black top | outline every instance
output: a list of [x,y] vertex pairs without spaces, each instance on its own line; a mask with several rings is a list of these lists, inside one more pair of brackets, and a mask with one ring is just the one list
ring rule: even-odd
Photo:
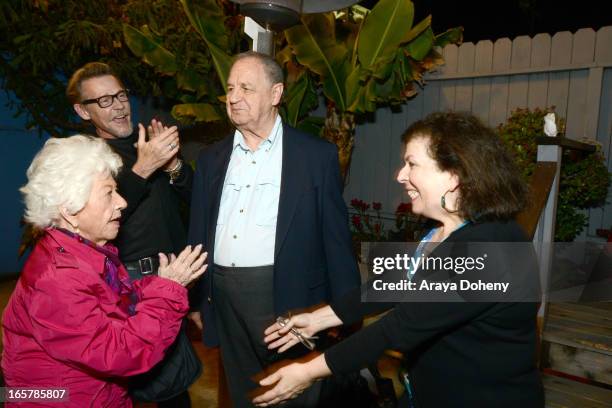
[[[326,361],[333,373],[344,373],[359,369],[376,361],[386,349],[401,350],[405,355],[418,407],[436,408],[451,407],[544,407],[543,394],[539,372],[536,367],[536,318],[538,303],[502,303],[480,302],[442,303],[415,303],[405,302],[396,304],[388,314],[325,352]],[[527,241],[519,226],[515,223],[491,223],[469,224],[450,235],[445,242],[506,242]],[[358,321],[365,315],[384,311],[393,305],[382,303],[361,303],[359,291],[353,291],[330,306],[345,325]]]
[[179,177],[173,184],[169,184],[169,176],[161,170],[157,170],[147,179],[143,179],[131,170],[137,158],[137,151],[134,145],[137,141],[137,132],[127,138],[106,140],[112,149],[122,157],[123,166],[117,178],[118,189],[120,194],[126,199],[128,206],[122,213],[121,225],[118,237],[113,241],[119,250],[120,257],[123,262],[133,261],[150,256],[156,256],[160,252],[178,254],[184,247],[186,243],[186,231],[184,223],[181,217],[181,200],[186,203],[190,202],[193,171],[188,164],[184,163]]

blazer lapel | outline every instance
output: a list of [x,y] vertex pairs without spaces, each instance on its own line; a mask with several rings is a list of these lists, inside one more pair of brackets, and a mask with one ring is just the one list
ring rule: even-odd
[[293,135],[293,129],[283,123],[283,144],[282,161],[281,182],[278,211],[275,242],[275,260],[276,260],[287,234],[296,208],[300,197],[301,173],[301,162],[296,139]]
[[218,155],[214,158],[214,162],[211,167],[215,173],[211,183],[210,191],[212,199],[209,222],[208,235],[209,250],[212,254],[211,261],[214,262],[214,252],[216,232],[216,227],[220,204],[221,195],[222,195],[223,184],[228,167],[232,151],[233,140],[233,136],[230,134],[223,142]]

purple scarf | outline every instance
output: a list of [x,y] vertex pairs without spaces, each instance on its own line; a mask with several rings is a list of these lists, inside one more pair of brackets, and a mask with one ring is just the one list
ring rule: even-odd
[[139,300],[137,292],[134,289],[129,277],[120,278],[119,273],[119,269],[122,265],[118,255],[118,251],[114,246],[107,244],[100,246],[84,238],[79,235],[65,229],[56,227],[57,230],[62,232],[71,237],[105,255],[104,271],[103,275],[105,281],[111,289],[120,299],[120,308],[132,317],[135,313],[136,304]]

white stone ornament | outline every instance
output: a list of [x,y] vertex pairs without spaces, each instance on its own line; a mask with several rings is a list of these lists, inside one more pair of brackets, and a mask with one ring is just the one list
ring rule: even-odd
[[555,120],[555,114],[551,112],[551,113],[546,114],[544,118],[544,132],[547,136],[552,137],[553,137],[557,136],[558,132]]

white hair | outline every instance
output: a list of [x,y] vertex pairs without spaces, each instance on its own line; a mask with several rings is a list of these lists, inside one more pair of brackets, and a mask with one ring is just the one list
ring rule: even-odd
[[26,221],[40,228],[56,225],[60,218],[60,208],[64,208],[71,214],[75,214],[86,206],[94,179],[97,174],[109,174],[115,177],[122,165],[121,157],[113,152],[104,140],[96,137],[84,135],[75,135],[67,138],[52,138],[47,141],[41,150],[37,153],[27,171],[28,182],[20,190],[23,195],[25,204],[25,212],[24,217]]

